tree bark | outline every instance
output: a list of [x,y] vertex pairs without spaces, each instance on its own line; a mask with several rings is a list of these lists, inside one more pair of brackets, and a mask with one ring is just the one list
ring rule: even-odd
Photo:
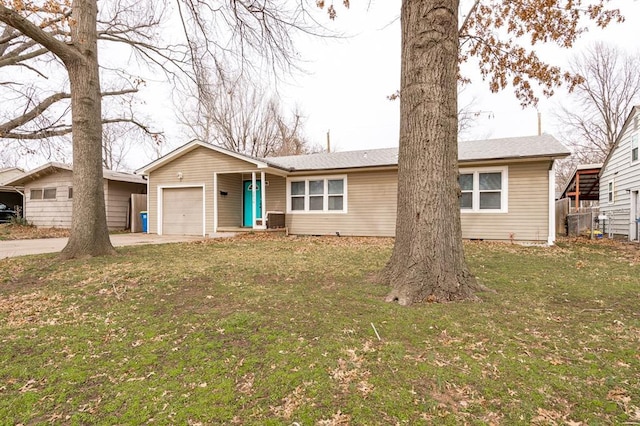
[[402,6],[402,57],[400,111],[400,140],[398,170],[398,203],[395,244],[392,255],[381,276],[392,288],[386,299],[407,305],[424,301],[451,301],[475,298],[474,292],[481,289],[467,267],[464,259],[459,208],[457,125],[458,27],[457,18],[459,0],[404,0]]
[[73,45],[80,54],[63,60],[68,71],[70,82],[71,92],[73,160],[73,205],[72,226],[69,241],[60,255],[64,258],[73,258],[111,254],[116,253],[110,241],[106,217],[102,160],[102,119],[97,42],[97,0],[75,0],[72,7],[71,39]]

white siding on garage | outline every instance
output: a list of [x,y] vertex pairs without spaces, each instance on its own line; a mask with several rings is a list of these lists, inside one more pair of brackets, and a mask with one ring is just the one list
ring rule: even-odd
[[[640,125],[636,121],[636,117],[640,120],[639,107],[633,109],[635,115],[629,118],[626,126],[619,137],[618,142],[603,168],[600,178],[600,209],[608,218],[606,232],[612,232],[617,235],[626,236],[630,235],[633,240],[637,235],[635,217],[636,212],[631,212],[632,197],[636,197],[635,193],[640,190],[640,159],[632,161],[631,144],[634,137],[640,141]],[[610,182],[613,189],[612,194],[609,188]],[[612,201],[608,201],[610,192]]]
[[197,187],[161,188],[162,194],[162,206],[161,210],[162,218],[162,234],[169,235],[204,235],[203,222],[203,187],[199,186]]
[[[71,228],[72,204],[72,199],[68,197],[69,193],[69,189],[72,185],[72,172],[67,170],[44,176],[36,180],[25,184],[25,204],[24,217],[33,225],[45,227]],[[46,188],[56,188],[56,199],[45,199],[31,200],[31,189],[43,189]]]

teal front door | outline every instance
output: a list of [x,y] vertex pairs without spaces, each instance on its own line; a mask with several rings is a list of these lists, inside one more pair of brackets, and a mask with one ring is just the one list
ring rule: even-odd
[[[252,181],[243,181],[244,186],[243,209],[243,226],[248,227],[252,227],[253,225],[252,204],[253,205],[252,185]],[[257,205],[256,214],[256,218],[259,219],[262,217],[261,190],[261,183],[256,181],[256,201]]]

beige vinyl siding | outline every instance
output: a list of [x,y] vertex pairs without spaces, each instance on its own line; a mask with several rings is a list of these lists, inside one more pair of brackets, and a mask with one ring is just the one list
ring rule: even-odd
[[[397,172],[393,171],[375,172],[349,173],[347,177],[348,193],[347,197],[348,214],[287,214],[286,221],[290,233],[306,235],[334,235],[337,231],[342,235],[365,236],[394,236],[397,199]],[[532,163],[515,163],[508,166],[508,213],[467,213],[461,214],[463,238],[468,239],[474,238],[483,239],[509,240],[512,232],[514,240],[546,242],[548,234],[548,170],[550,165],[548,161]],[[478,167],[492,167],[484,164]]]
[[[547,242],[549,225],[548,221],[549,207],[549,181],[548,172],[550,165],[548,161],[532,163],[515,163],[508,165],[508,213],[461,213],[462,235],[464,239],[516,240],[520,241]],[[482,165],[481,167],[491,167],[491,165]],[[498,164],[497,167],[501,167],[505,164]],[[462,166],[461,171],[466,170]]]
[[138,184],[126,182],[113,181],[105,180],[105,194],[107,217],[107,222],[109,230],[119,230],[127,228],[127,217],[129,213],[129,206],[131,194],[138,194],[146,192],[146,184]]
[[[242,226],[242,199],[243,193],[242,176],[239,174],[218,174],[218,227],[238,227]],[[221,196],[219,191],[227,192],[227,196]]]
[[266,188],[266,212],[274,211],[286,213],[286,178],[274,175],[266,174],[266,180],[270,183]]
[[[397,200],[397,171],[381,171],[379,172],[370,172],[348,173],[347,178],[347,203],[348,213],[313,214],[307,213],[287,213],[286,218],[286,223],[290,233],[308,235],[333,235],[337,232],[345,236],[393,236],[395,232],[395,224]],[[324,176],[328,176],[325,172]]]
[[[25,185],[25,204],[24,217],[32,224],[37,226],[48,227],[71,228],[72,206],[72,200],[68,198],[68,189],[72,184],[72,173],[69,171],[60,171],[60,172],[42,177]],[[56,188],[56,199],[40,200],[31,200],[31,189],[43,189],[46,188]]]
[[[165,165],[151,172],[149,176],[148,198],[149,202],[148,221],[149,233],[157,233],[158,210],[158,187],[163,186],[167,187],[174,186],[205,185],[206,233],[213,232],[213,173],[237,172],[258,170],[254,164],[202,147],[197,148],[171,161]],[[182,179],[178,179],[178,173],[182,173]],[[243,188],[239,188],[240,194]]]

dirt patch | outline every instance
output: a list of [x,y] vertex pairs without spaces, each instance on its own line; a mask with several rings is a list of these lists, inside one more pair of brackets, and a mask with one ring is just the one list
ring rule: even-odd
[[164,291],[160,296],[162,301],[156,304],[156,314],[161,314],[182,315],[185,313],[206,314],[212,311],[219,313],[231,313],[236,311],[237,306],[222,294],[219,289],[213,288],[214,282],[211,278],[204,276],[189,278],[185,279],[168,291]]

